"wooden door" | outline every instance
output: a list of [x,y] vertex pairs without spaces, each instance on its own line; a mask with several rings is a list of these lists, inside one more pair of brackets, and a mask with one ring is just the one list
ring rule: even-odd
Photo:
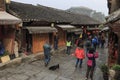
[[32,49],[33,53],[36,53],[44,51],[43,50],[43,46],[47,40],[48,42],[49,40],[49,34],[47,33],[43,33],[39,34],[33,34],[33,48]]
[[65,46],[66,40],[66,32],[64,30],[60,29],[58,29],[58,34],[59,38],[58,45],[59,47],[64,46]]

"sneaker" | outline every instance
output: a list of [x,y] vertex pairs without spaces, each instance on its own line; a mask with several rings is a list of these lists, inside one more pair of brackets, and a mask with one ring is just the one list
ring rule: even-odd
[[46,63],[45,62],[45,67],[47,67]]
[[45,63],[45,67],[49,66],[48,65],[48,63]]

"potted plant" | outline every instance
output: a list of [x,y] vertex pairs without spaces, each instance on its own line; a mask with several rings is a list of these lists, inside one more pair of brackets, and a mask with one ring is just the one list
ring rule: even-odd
[[114,79],[116,80],[120,80],[120,65],[117,64],[113,66],[112,69],[115,70],[115,74]]
[[102,70],[104,80],[108,80],[109,78],[108,79],[109,75],[109,70],[107,65],[103,64],[101,67],[101,72]]

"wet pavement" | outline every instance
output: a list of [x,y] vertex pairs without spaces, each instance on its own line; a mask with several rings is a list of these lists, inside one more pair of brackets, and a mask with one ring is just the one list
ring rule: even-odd
[[[37,60],[29,62],[24,62],[19,65],[10,67],[2,70],[0,70],[0,80],[85,80],[86,68],[87,67],[86,62],[87,58],[85,59],[84,59],[83,63],[82,68],[75,68],[75,66],[76,58],[74,56],[65,54],[63,50],[62,52],[56,52],[56,54],[55,54],[51,57],[51,61],[49,65],[47,66],[49,67],[45,67],[44,65],[44,61],[42,60]],[[97,65],[94,75],[94,80],[103,80],[102,78],[102,74],[99,67],[101,66],[101,64],[107,63],[107,49],[98,49],[99,54],[99,58],[97,60]],[[50,67],[48,66],[54,65],[56,64],[60,64],[60,68],[54,71],[50,71],[48,68]]]

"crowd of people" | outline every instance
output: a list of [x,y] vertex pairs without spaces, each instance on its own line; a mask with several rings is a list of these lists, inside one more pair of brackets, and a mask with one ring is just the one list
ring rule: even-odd
[[85,50],[83,46],[84,46],[84,42],[81,37],[81,39],[78,39],[78,41],[76,43],[77,48],[75,49],[74,56],[75,56],[77,60],[76,59],[76,63],[75,68],[76,66],[76,69],[79,62],[79,67],[82,68],[82,64],[83,60],[85,57],[85,55],[88,59],[86,64],[87,64],[86,79],[87,80],[89,79],[89,75],[91,80],[93,80],[93,75],[95,68],[96,64],[96,60],[94,59],[98,58],[98,52],[96,51],[97,41],[97,37],[96,36],[92,38],[90,35],[87,40],[85,42]]
[[[98,53],[96,49],[99,48],[104,48],[105,46],[106,39],[105,38],[104,34],[102,34],[98,36],[94,35],[89,35],[87,38],[87,40],[85,40],[81,37],[83,36],[81,36],[77,39],[75,43],[76,47],[76,48],[73,55],[76,57],[76,61],[75,68],[77,68],[79,64],[79,68],[82,68],[83,58],[84,60],[86,56],[87,57],[87,61],[86,65],[87,64],[86,79],[87,80],[89,79],[89,75],[91,80],[93,80],[93,75],[96,65],[96,58],[98,58]],[[43,47],[44,48],[45,62],[45,66],[47,66],[50,61],[50,50],[52,49],[48,42],[47,41]],[[66,42],[66,48],[67,46],[66,54],[70,55],[71,53],[72,42],[70,38],[68,38],[68,40]],[[58,48],[56,44],[55,45],[55,49],[56,49]],[[58,44],[58,41],[57,42]]]
[[96,49],[99,48],[103,48],[109,46],[106,44],[105,46],[106,39],[108,39],[104,37],[106,36],[102,33],[101,35],[89,35],[87,38],[87,40],[85,40],[80,37],[80,38],[76,40],[76,44],[77,48],[75,49],[74,56],[75,56],[77,60],[76,61],[76,65],[75,66],[76,68],[79,62],[79,66],[81,69],[83,60],[85,57],[86,55],[87,58],[87,63],[85,64],[87,64],[86,79],[87,80],[89,79],[89,75],[91,80],[93,80],[93,75],[96,65],[96,58],[98,58],[98,53]]

